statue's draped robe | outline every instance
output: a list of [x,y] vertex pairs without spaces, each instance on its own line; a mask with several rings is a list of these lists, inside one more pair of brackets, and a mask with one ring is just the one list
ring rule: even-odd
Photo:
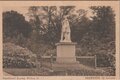
[[71,30],[70,32],[70,27],[69,23],[67,19],[65,19],[64,21],[63,19],[62,25],[62,29],[61,38],[61,42],[71,42],[70,36]]

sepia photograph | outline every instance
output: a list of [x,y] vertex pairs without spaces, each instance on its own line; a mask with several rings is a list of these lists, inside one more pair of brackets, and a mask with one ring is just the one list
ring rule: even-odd
[[3,46],[2,61],[3,75],[6,76],[116,76],[116,21],[115,16],[116,18],[116,11],[115,7],[111,6],[103,5],[92,5],[80,6],[81,4],[80,5],[76,5],[52,6],[15,6],[5,6],[2,10],[2,26]]

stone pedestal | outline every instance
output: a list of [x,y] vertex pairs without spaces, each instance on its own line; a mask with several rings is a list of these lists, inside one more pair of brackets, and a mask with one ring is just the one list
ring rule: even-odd
[[67,42],[61,42],[56,44],[57,48],[57,55],[56,62],[59,63],[76,63],[77,61],[76,60],[75,51],[75,47],[77,43]]
[[76,51],[75,47],[77,43],[69,42],[61,42],[56,44],[57,48],[57,54],[56,61],[53,65],[53,69],[56,70],[64,70],[71,69],[69,70],[74,69],[79,69],[80,67],[79,68],[79,63],[80,62],[76,61],[75,51]]

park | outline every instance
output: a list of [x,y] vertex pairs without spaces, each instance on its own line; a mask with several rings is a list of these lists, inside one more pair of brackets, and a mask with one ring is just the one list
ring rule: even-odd
[[110,6],[88,6],[87,8],[83,9],[77,6],[30,6],[23,9],[26,9],[27,13],[20,12],[16,10],[8,10],[3,12],[3,63],[3,67],[4,75],[23,76],[115,76],[116,65],[115,62],[116,58],[115,57],[115,14],[113,8]]

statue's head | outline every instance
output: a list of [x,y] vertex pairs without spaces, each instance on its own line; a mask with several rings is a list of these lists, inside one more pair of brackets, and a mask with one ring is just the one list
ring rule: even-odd
[[63,17],[67,18],[70,16],[66,15]]
[[64,20],[68,20],[68,15],[67,15],[63,17]]

